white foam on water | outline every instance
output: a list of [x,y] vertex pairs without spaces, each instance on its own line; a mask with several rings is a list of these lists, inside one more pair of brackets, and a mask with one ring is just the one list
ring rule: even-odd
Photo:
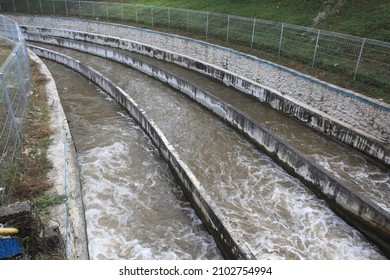
[[[125,156],[131,165],[131,156],[122,144],[116,143],[110,146],[94,148],[79,157],[82,168],[84,193],[84,200],[87,208],[86,215],[88,223],[88,227],[92,232],[90,247],[92,252],[91,257],[99,259],[105,257],[112,258],[153,259],[190,259],[194,257],[194,251],[190,250],[189,254],[185,249],[193,249],[188,244],[202,243],[197,245],[200,249],[196,250],[200,256],[194,258],[208,257],[203,250],[204,243],[208,242],[210,252],[210,246],[215,246],[212,239],[204,233],[197,237],[201,229],[197,225],[197,231],[193,230],[194,225],[202,224],[194,214],[188,214],[188,207],[183,209],[177,202],[174,197],[165,195],[169,190],[163,190],[163,185],[158,181],[160,176],[153,165],[147,172],[144,179],[138,179],[140,171],[124,166],[119,157]],[[132,172],[135,176],[118,177],[120,167]],[[182,247],[176,244],[182,242]],[[121,253],[114,254],[119,249]],[[161,182],[167,178],[160,178]],[[212,258],[219,258],[215,254]],[[111,236],[106,236],[108,231]],[[117,246],[111,244],[122,244]],[[151,166],[150,161],[147,165]],[[138,167],[143,168],[142,164]],[[185,222],[181,222],[184,218]]]
[[[369,258],[382,259],[383,257],[374,246],[365,240],[362,235],[348,225],[331,211],[322,201],[317,198],[297,181],[290,177],[279,168],[275,168],[270,160],[258,155],[259,161],[250,163],[247,158],[243,157],[243,150],[235,161],[249,167],[247,172],[251,174],[246,182],[242,181],[240,187],[241,191],[235,199],[246,209],[253,209],[244,216],[247,223],[256,225],[259,231],[247,235],[247,242],[258,258],[273,259],[363,259]],[[245,189],[251,189],[254,199],[248,200]],[[236,219],[237,225],[242,227],[240,219]],[[234,184],[233,180],[225,184]]]
[[[258,258],[265,259],[383,259],[383,255],[359,233],[344,222],[327,207],[324,202],[317,198],[298,181],[294,179],[240,136],[217,119],[197,107],[179,94],[138,74],[118,65],[115,75],[105,70],[102,62],[109,64],[108,61],[95,59],[87,61],[126,90],[156,123],[175,147],[182,158],[192,170],[232,225],[233,230],[242,232],[245,243],[249,245]],[[141,239],[133,235],[128,241]],[[132,80],[126,79],[131,71]],[[143,248],[150,248],[144,244]]]
[[174,101],[169,100],[176,98],[176,93],[166,97],[166,101],[161,101],[162,94],[159,90],[157,103],[167,104],[160,110],[152,110],[151,95],[147,99],[147,105],[139,96],[137,102],[148,107],[147,113],[153,117],[183,158],[192,169],[221,210],[231,223],[235,230],[242,230],[245,241],[260,259],[380,259],[384,258],[375,246],[370,243],[359,233],[336,215],[320,200],[300,183],[288,174],[233,131],[227,128],[218,120],[205,116],[194,109],[194,105],[181,105],[179,117],[174,117]]
[[[67,77],[69,71],[54,65],[50,65],[58,87],[65,84],[69,93],[62,96],[65,110],[70,120],[71,129],[77,145],[81,176],[89,246],[91,259],[222,259],[221,254],[212,238],[203,227],[201,222],[184,198],[168,167],[161,159],[152,143],[137,126],[120,108],[115,102],[107,102],[105,95],[96,95],[96,87],[73,76],[70,83]],[[60,73],[57,78],[55,73]]]
[[[349,177],[353,178],[361,183],[358,186],[351,181],[346,181],[350,184],[354,184],[353,189],[362,196],[369,199],[388,213],[390,213],[390,202],[386,204],[385,202],[389,199],[388,195],[390,192],[390,172],[384,172],[378,169],[362,157],[356,157],[355,159],[357,163],[353,166],[346,164],[343,160],[343,155],[331,158],[321,155],[312,155],[316,162],[321,165],[339,179],[344,180],[346,176],[342,176],[347,173]],[[335,168],[341,172],[336,173],[331,171]]]

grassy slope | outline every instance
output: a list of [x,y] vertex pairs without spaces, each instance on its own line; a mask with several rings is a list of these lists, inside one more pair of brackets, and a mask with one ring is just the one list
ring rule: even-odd
[[[286,0],[282,1],[268,0],[161,0],[107,0],[104,2],[120,2],[136,4],[173,7],[216,12],[227,14],[271,20],[307,26],[313,26],[313,20],[316,16],[323,6],[323,0]],[[337,13],[328,16],[316,26],[318,28],[386,41],[390,41],[390,1],[386,0],[345,0],[346,2]]]
[[0,67],[3,64],[11,52],[13,47],[13,46],[6,41],[0,38]]
[[[297,24],[307,25],[311,24],[312,20],[317,13],[318,9],[320,9],[322,4],[322,0],[294,0],[286,1],[264,0],[261,1],[257,0],[190,0],[183,1],[179,0],[123,0],[122,2],[136,4],[159,6],[163,6],[215,12],[226,14],[271,20],[289,22]],[[119,2],[115,0],[105,1],[108,2]]]
[[345,4],[337,14],[331,15],[317,26],[320,28],[363,37],[376,39],[384,41],[390,42],[390,1],[386,0],[347,0]]

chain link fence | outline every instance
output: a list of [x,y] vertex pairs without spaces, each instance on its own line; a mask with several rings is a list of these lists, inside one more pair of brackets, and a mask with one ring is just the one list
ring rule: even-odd
[[31,76],[28,56],[26,46],[21,32],[17,24],[4,16],[0,15],[0,40],[2,43],[2,57],[7,59],[2,59],[0,63],[3,62],[0,68],[0,205],[1,205],[3,194],[7,191],[5,182],[12,176],[12,166],[17,151],[21,141],[21,131],[24,114],[28,105],[28,93],[30,89],[31,81]]
[[386,42],[316,29],[277,22],[199,11],[171,8],[115,3],[83,1],[57,0],[0,0],[0,11],[50,15],[59,15],[88,18],[148,26],[167,29],[173,32],[178,31],[237,44],[244,47],[260,50],[296,60],[302,63],[328,71],[338,73],[352,80],[358,80],[378,88],[387,93],[390,91],[390,82],[388,78],[390,73],[390,43]]

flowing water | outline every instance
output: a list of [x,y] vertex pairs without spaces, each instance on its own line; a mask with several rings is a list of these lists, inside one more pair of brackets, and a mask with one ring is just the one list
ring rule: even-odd
[[281,113],[267,105],[258,102],[254,102],[254,99],[233,89],[228,87],[221,83],[190,70],[184,69],[176,65],[137,54],[131,53],[130,55],[153,64],[174,74],[211,93],[240,111],[263,126],[267,129],[280,137],[294,148],[313,160],[331,173],[340,180],[346,182],[356,193],[368,198],[385,211],[390,214],[390,174],[389,170],[355,150],[337,141],[332,140],[328,137],[315,131],[296,120]]
[[78,152],[81,173],[83,193],[86,212],[87,230],[91,259],[221,259],[222,257],[213,239],[204,228],[200,220],[184,197],[167,166],[160,157],[158,152],[143,132],[117,103],[80,76],[64,67],[51,62],[46,62],[55,79],[63,106],[68,119]]
[[225,216],[231,223],[233,230],[241,233],[243,239],[259,259],[380,259],[385,257],[358,232],[352,228],[331,211],[328,207],[297,180],[289,175],[242,136],[210,113],[172,89],[136,71],[116,63],[74,51],[64,50],[63,51],[101,72],[128,92],[137,103],[160,128],[179,153],[182,158],[192,170]]
[[[296,149],[304,154],[333,174],[335,177],[344,182],[354,191],[365,198],[370,200],[385,211],[390,214],[390,174],[389,170],[355,150],[309,128],[298,121],[281,113],[262,103],[256,102],[250,97],[211,79],[193,71],[185,69],[176,65],[137,54],[131,52],[131,55],[160,67],[205,90],[213,94],[259,123],[268,130],[279,136]],[[119,52],[126,53],[124,50]]]

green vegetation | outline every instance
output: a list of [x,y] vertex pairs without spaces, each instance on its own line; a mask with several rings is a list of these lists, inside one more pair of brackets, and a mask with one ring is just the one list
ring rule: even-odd
[[[52,168],[52,164],[47,157],[47,152],[50,141],[50,137],[52,132],[50,128],[50,113],[45,86],[47,82],[46,76],[41,74],[38,63],[31,62],[32,81],[32,93],[29,97],[29,107],[24,119],[22,133],[22,141],[13,163],[6,165],[6,168],[0,170],[0,187],[6,187],[2,203],[6,204],[24,200],[28,200],[32,201],[37,210],[42,222],[46,226],[50,219],[50,207],[66,202],[66,195],[50,194],[47,192],[53,188],[53,183],[47,175]],[[24,233],[21,240],[24,250],[23,259],[31,259],[52,260],[65,259],[63,252],[47,252],[46,246],[42,246],[43,242],[42,236],[36,234],[39,232],[32,231],[27,235]]]
[[[253,20],[232,20],[228,23],[226,16],[212,15],[207,16],[201,13],[191,13],[186,18],[186,13],[170,10],[169,21],[166,9],[156,9],[123,7],[123,22],[121,8],[117,5],[108,5],[106,10],[106,4],[95,5],[95,17],[114,22],[123,23],[160,31],[182,35],[224,46],[274,62],[313,76],[330,83],[359,92],[367,96],[390,103],[388,72],[389,62],[388,47],[375,45],[365,44],[363,56],[359,64],[358,73],[355,72],[361,46],[361,41],[350,41],[344,40],[344,34],[339,38],[325,35],[321,36],[314,66],[312,68],[314,48],[317,36],[317,32],[289,26],[284,27],[283,40],[279,56],[279,42],[281,31],[281,22],[316,28],[380,40],[389,41],[390,11],[390,4],[377,0],[372,1],[352,0],[305,1],[301,0],[277,1],[264,0],[260,1],[248,0],[244,1],[226,0],[198,1],[192,0],[187,1],[169,0],[127,0],[123,3],[166,7],[170,7],[209,11],[218,13],[273,20],[273,24],[257,21],[254,36],[252,38]],[[229,26],[229,37],[227,38],[227,26]],[[206,35],[206,22],[208,22]],[[114,0],[108,2],[118,2]]]
[[285,1],[265,0],[261,1],[255,0],[209,0],[205,1],[199,0],[189,0],[185,1],[175,0],[145,0],[147,1],[135,0],[133,1],[129,0],[124,2],[134,4],[173,7],[214,12],[233,15],[278,21],[286,22],[305,25],[311,24],[311,22],[322,5],[322,0],[295,0]]
[[29,98],[29,111],[24,121],[22,143],[19,151],[14,163],[10,166],[8,166],[1,179],[7,187],[7,200],[10,202],[24,200],[33,200],[36,198],[44,196],[46,191],[54,185],[48,178],[48,171],[52,168],[52,164],[47,157],[47,152],[51,130],[49,125],[50,117],[45,88],[46,80],[45,76],[39,73],[38,67],[34,62],[31,66],[32,75],[33,77],[32,94]]
[[[312,27],[364,37],[385,41],[390,41],[390,2],[385,0],[339,0],[329,1],[329,9],[326,8],[323,0],[286,0],[282,1],[268,0],[190,0],[184,1],[180,0],[107,0],[101,2],[120,2],[132,4],[172,7],[207,11],[240,16],[270,20]],[[314,25],[314,20],[319,12],[325,10],[327,10],[327,14],[318,24]]]
[[50,206],[58,205],[59,204],[64,203],[64,202],[66,199],[66,195],[59,195],[56,194],[52,195],[45,195],[41,197],[37,198],[33,200],[34,204],[37,209],[39,213],[46,214],[47,214],[49,210],[48,210]]
[[382,0],[346,0],[345,3],[337,13],[327,16],[325,20],[319,23],[317,28],[319,28],[354,35],[362,37],[375,39],[388,42],[390,41],[390,1]]
[[[162,0],[96,0],[92,6],[90,2],[68,1],[66,6],[64,0],[56,0],[54,6],[51,0],[31,1],[27,7],[26,2],[16,2],[16,12],[28,12],[34,14],[54,14],[121,23],[186,36],[224,46],[286,66],[342,87],[356,91],[373,98],[381,99],[390,104],[390,82],[388,78],[390,61],[388,44],[376,43],[369,40],[364,44],[361,39],[346,39],[351,36],[340,35],[340,37],[322,32],[317,42],[318,31],[304,27],[310,27],[390,42],[390,2],[382,0],[292,0],[277,1],[273,0]],[[168,7],[215,12],[220,14],[195,13],[156,8],[123,6],[106,4],[107,2],[118,3],[118,2],[164,8]],[[9,0],[0,0],[3,9],[13,11],[14,9]],[[250,20],[228,19],[227,14],[245,17]],[[300,29],[290,25],[284,25],[283,34],[281,22],[300,25]],[[257,20],[254,28],[254,24],[252,18],[271,20],[273,23]],[[283,38],[280,45],[281,33]]]
[[3,64],[11,52],[13,46],[6,41],[0,38],[0,67]]

